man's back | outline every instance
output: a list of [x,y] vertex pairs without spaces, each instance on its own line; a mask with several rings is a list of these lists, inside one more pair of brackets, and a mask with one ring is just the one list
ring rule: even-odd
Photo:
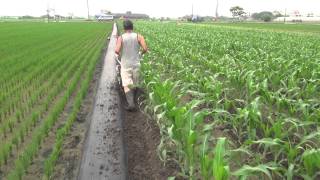
[[128,68],[136,66],[140,65],[139,64],[139,53],[140,45],[138,39],[138,34],[133,32],[129,32],[125,33],[121,36],[122,40],[122,60],[121,64],[123,68]]
[[136,109],[135,104],[134,98],[136,90],[136,85],[137,87],[139,80],[140,58],[139,51],[142,46],[142,54],[147,52],[147,46],[143,36],[133,32],[133,24],[130,20],[126,20],[122,23],[124,24],[124,29],[125,33],[118,38],[116,47],[115,52],[118,56],[121,50],[121,72],[122,84],[126,97],[128,103],[127,110],[131,111]]

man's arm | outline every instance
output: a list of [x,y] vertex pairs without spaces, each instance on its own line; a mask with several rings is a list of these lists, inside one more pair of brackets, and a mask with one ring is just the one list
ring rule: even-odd
[[147,45],[143,36],[139,34],[138,36],[138,40],[140,45],[141,46],[143,51],[142,50],[142,54],[146,53],[148,50],[148,49]]
[[122,36],[118,37],[116,45],[115,52],[117,55],[120,55],[120,53],[122,45],[122,37],[120,37]]

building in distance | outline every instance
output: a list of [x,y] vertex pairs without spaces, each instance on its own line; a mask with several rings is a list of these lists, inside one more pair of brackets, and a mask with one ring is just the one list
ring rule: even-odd
[[99,14],[95,16],[95,19],[99,21],[108,21],[116,19],[148,19],[150,18],[147,14],[133,13],[130,11],[125,12],[127,13],[112,13],[109,11],[107,12],[102,12]]

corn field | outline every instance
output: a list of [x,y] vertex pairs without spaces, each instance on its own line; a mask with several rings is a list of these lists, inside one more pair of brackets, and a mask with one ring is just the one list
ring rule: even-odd
[[[61,145],[65,137],[77,116],[82,102],[86,94],[97,63],[101,55],[101,51],[105,46],[107,36],[111,29],[111,24],[83,23],[48,24],[40,23],[21,23],[6,23],[0,24],[0,36],[1,40],[0,47],[0,108],[0,179],[5,179],[14,180],[23,178],[34,158],[37,157],[42,145],[47,139],[48,135],[52,130],[57,121],[64,121],[62,126],[55,131],[55,142],[52,146],[53,150],[45,161],[44,166],[43,179],[50,179],[55,167],[55,163],[61,151]],[[61,116],[68,102],[72,104],[72,108],[66,119],[62,119]]]
[[162,160],[173,160],[179,165],[181,172],[180,177],[190,179],[214,179],[218,180],[233,179],[320,179],[320,133],[319,129],[320,107],[320,37],[316,35],[239,29],[209,25],[194,25],[170,23],[154,23],[138,22],[137,31],[145,36],[151,51],[144,57],[141,68],[143,80],[143,85],[148,94],[145,103],[146,111],[152,114],[160,128],[162,139],[159,148],[159,154]]

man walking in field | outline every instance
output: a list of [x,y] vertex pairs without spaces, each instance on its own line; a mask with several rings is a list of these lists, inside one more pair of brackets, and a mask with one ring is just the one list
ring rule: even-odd
[[126,108],[127,110],[132,111],[136,109],[135,105],[135,101],[134,99],[136,88],[138,84],[139,79],[140,59],[140,48],[142,48],[141,54],[147,53],[147,46],[145,40],[143,36],[134,32],[133,31],[133,23],[129,20],[125,20],[123,23],[124,30],[125,32],[118,38],[115,51],[116,55],[121,55],[121,73],[122,83],[128,104]]

